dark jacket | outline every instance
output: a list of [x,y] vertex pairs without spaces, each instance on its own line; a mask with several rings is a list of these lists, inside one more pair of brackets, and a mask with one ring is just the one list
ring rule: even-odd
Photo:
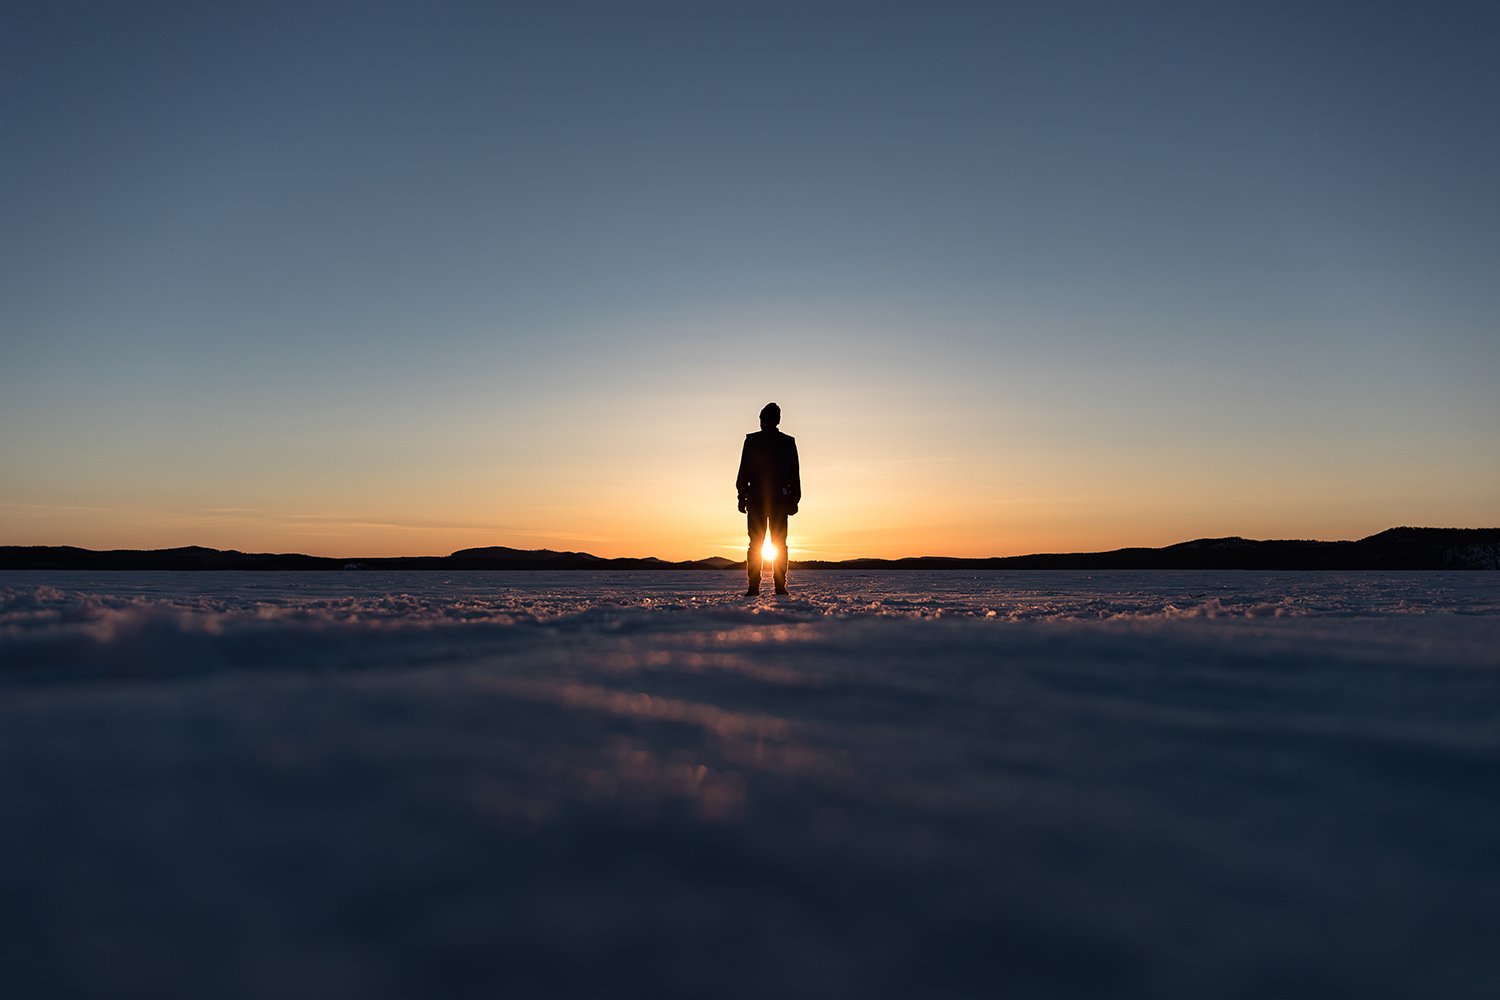
[[800,502],[801,490],[798,454],[794,438],[774,429],[746,434],[736,485],[739,498],[755,511],[768,514],[792,513]]

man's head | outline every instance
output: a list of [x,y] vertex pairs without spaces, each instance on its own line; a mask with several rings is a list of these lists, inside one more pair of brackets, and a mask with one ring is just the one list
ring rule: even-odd
[[779,406],[774,402],[769,402],[760,412],[759,417],[762,430],[767,431],[776,428],[780,421],[781,413]]

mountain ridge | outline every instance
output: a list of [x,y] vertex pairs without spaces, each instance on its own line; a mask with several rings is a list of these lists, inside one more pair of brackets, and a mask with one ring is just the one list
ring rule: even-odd
[[[845,569],[945,569],[968,570],[1038,569],[1407,570],[1448,569],[1500,570],[1500,528],[1443,528],[1395,527],[1358,540],[1256,540],[1235,536],[1196,539],[1161,547],[1129,547],[1097,552],[1037,554],[999,557],[930,556],[793,561],[793,568],[804,570]],[[582,552],[516,549],[504,546],[465,548],[444,556],[367,557],[328,557],[291,553],[250,553],[193,546],[151,550],[94,550],[71,546],[0,546],[0,570],[157,570],[174,571],[423,570],[723,570],[743,568],[745,562],[716,557],[671,562],[654,557],[601,557]]]

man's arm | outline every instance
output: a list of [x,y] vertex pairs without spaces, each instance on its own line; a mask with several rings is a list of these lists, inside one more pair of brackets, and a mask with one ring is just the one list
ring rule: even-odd
[[795,441],[792,441],[790,451],[790,468],[789,485],[791,489],[791,498],[790,513],[795,513],[800,503],[801,494],[800,471],[799,459]]
[[738,508],[741,513],[747,512],[747,504],[749,481],[750,445],[748,435],[742,449],[742,454],[736,478],[736,490],[738,498]]

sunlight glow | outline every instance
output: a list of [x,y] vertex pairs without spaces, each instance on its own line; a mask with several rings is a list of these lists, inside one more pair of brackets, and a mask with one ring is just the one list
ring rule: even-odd
[[763,542],[761,553],[764,561],[774,563],[777,556],[777,548],[768,536]]

